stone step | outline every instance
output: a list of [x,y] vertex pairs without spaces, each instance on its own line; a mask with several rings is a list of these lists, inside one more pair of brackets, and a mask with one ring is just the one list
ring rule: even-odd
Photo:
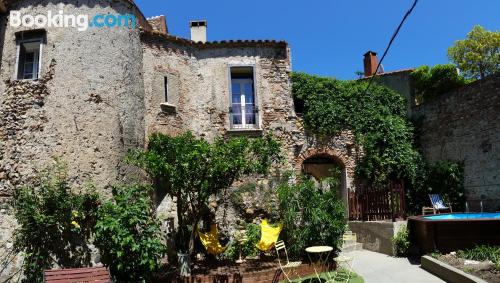
[[357,243],[356,239],[348,239],[350,240],[346,240],[344,241],[344,245],[356,244]]
[[342,248],[341,249],[342,252],[349,252],[353,251],[362,250],[363,246],[363,244],[361,243],[352,243],[350,244],[344,244]]

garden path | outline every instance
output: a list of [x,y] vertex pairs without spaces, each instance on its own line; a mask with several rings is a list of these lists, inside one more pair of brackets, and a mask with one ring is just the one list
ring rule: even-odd
[[396,258],[384,254],[363,250],[358,250],[346,254],[354,257],[354,261],[353,268],[356,273],[363,277],[366,283],[440,283],[444,281],[422,269],[419,263],[412,263],[406,258]]

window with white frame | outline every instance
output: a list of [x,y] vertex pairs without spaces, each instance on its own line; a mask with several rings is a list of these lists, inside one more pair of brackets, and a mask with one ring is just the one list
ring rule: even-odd
[[258,109],[256,105],[256,99],[254,83],[253,67],[231,67],[231,126],[235,129],[247,129],[258,128]]
[[23,80],[24,79],[38,79],[40,75],[41,66],[41,62],[42,38],[33,38],[29,39],[18,40],[17,68],[17,79]]

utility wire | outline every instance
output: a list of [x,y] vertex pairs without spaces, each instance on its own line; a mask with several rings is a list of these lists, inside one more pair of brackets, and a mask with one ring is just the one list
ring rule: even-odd
[[391,46],[398,34],[403,25],[406,20],[410,15],[412,13],[418,2],[418,0],[415,0],[413,4],[409,10],[406,13],[396,30],[392,36],[387,47],[386,48],[381,59],[378,64],[374,74],[373,74],[365,91],[365,95],[367,93],[376,75],[377,75],[382,63],[388,52]]

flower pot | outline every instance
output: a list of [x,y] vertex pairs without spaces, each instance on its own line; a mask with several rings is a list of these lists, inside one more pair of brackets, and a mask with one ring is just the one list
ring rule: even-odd
[[178,253],[178,264],[179,272],[180,276],[185,277],[190,277],[191,275],[191,265],[190,258],[189,254],[182,253]]

